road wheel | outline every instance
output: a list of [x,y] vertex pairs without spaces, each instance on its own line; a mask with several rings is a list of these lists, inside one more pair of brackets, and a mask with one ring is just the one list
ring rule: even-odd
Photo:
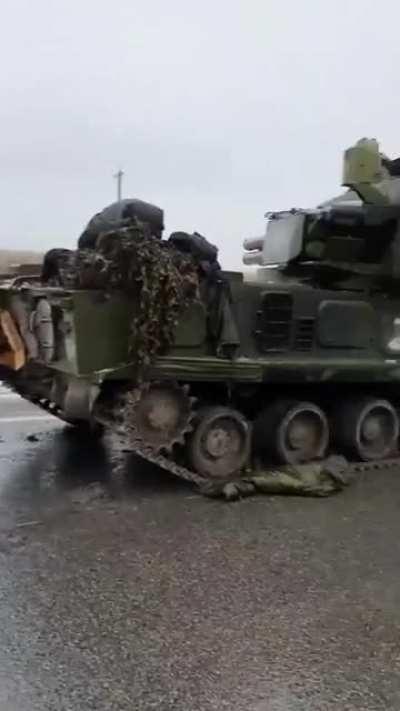
[[239,412],[228,407],[209,407],[200,410],[196,418],[196,424],[188,443],[188,457],[190,465],[196,472],[208,478],[220,480],[228,479],[241,471],[248,461],[250,452],[250,427],[245,417]]
[[399,432],[399,420],[396,410],[387,399],[363,398],[357,398],[337,408],[333,421],[332,429],[334,434],[334,440],[337,447],[340,451],[352,458],[367,461],[380,460],[392,455],[397,451]]
[[297,464],[322,458],[325,454],[329,443],[329,426],[326,416],[318,406],[310,402],[290,401],[280,401],[267,407],[256,420],[254,428],[254,448],[266,457],[283,464]]

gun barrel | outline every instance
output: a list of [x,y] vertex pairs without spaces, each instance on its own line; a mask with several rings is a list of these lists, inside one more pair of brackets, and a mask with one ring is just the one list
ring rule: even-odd
[[246,253],[243,256],[243,263],[247,266],[252,266],[256,265],[261,266],[263,265],[263,257],[262,252],[260,249],[259,251],[255,251]]
[[264,241],[264,237],[254,237],[250,238],[245,238],[243,242],[243,247],[244,249],[249,251],[258,250],[262,250]]

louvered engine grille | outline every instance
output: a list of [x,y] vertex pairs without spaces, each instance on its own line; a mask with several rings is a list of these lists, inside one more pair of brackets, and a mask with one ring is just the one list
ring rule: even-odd
[[291,350],[306,352],[312,349],[314,341],[315,318],[307,317],[293,319],[293,296],[287,292],[270,292],[263,296],[260,309],[257,313],[257,327],[255,333],[259,350],[263,352],[281,352]]
[[291,294],[283,292],[272,292],[264,295],[262,300],[261,307],[257,314],[258,320],[256,334],[259,349],[264,352],[279,351],[283,351],[290,348],[293,299]]
[[315,318],[301,318],[294,321],[294,340],[293,349],[299,351],[309,351],[312,349],[314,337],[314,328]]

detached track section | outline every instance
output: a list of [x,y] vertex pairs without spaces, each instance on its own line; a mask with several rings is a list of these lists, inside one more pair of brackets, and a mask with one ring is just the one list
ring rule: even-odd
[[39,393],[33,393],[21,383],[18,382],[18,378],[8,377],[1,373],[1,382],[4,387],[28,401],[32,404],[38,407],[47,413],[67,423],[69,422],[63,416],[62,410],[53,402],[49,399],[40,395]]
[[[170,458],[161,453],[157,453],[129,428],[129,433],[124,427],[123,423],[102,417],[97,420],[103,425],[117,438],[122,450],[132,453],[153,464],[167,471],[175,476],[200,488],[211,481],[215,483],[215,479],[208,479],[175,462]],[[32,392],[22,383],[18,383],[18,378],[9,377],[2,374],[2,381],[5,387],[19,395],[24,399],[39,407],[44,411],[68,423],[64,417],[61,409],[52,401]],[[396,466],[400,466],[400,454],[398,456],[376,461],[356,461],[350,462],[342,471],[350,474],[386,470]],[[273,465],[273,469],[278,469],[279,465]]]
[[[132,436],[132,432],[127,432],[113,421],[103,417],[97,420],[106,427],[118,440],[122,450],[128,451],[159,467],[188,482],[200,487],[207,483],[208,480],[191,471],[187,468],[177,463],[160,453],[156,453],[137,436]],[[18,378],[6,377],[2,375],[3,379],[2,382],[6,388],[50,414],[62,420],[68,424],[73,424],[63,417],[62,410],[54,403],[50,400],[30,392],[28,388],[18,383]]]

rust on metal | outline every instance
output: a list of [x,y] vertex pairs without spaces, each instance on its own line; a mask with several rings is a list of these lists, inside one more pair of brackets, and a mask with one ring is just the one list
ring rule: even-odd
[[7,310],[0,310],[0,364],[16,371],[20,369],[25,365],[26,359],[24,344],[18,332],[17,328],[11,315]]

